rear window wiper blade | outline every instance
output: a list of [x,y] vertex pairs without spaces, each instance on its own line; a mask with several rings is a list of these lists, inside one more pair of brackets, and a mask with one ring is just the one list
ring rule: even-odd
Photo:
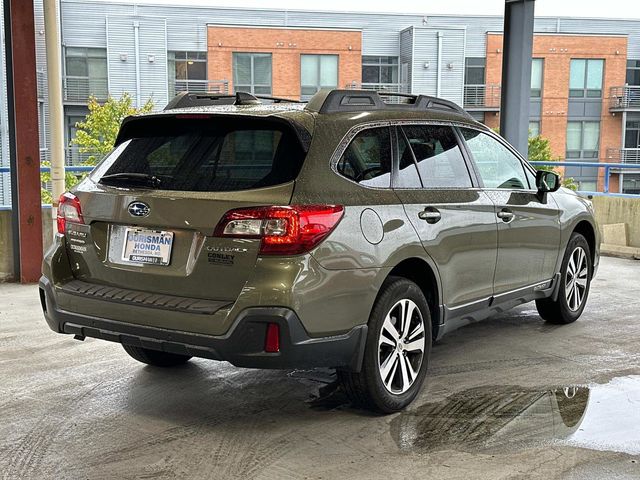
[[[154,175],[144,173],[126,172],[122,172],[120,173],[108,174],[100,178],[99,182],[107,184],[130,184],[138,186],[147,186],[153,188],[160,188],[163,181],[161,177]],[[173,177],[163,175],[164,178],[171,178]]]

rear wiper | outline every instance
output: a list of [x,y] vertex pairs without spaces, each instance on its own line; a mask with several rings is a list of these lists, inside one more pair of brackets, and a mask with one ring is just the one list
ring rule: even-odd
[[[143,173],[125,172],[117,173],[105,175],[99,179],[100,183],[111,184],[119,184],[124,183],[139,186],[146,186],[152,188],[160,188],[162,183],[162,179],[155,175]],[[165,177],[172,178],[169,176],[162,176]]]

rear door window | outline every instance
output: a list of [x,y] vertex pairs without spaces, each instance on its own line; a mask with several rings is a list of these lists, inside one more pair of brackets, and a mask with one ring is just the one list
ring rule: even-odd
[[[452,128],[448,126],[432,125],[410,125],[401,127],[399,135],[408,141],[416,161],[418,171],[424,188],[468,188],[472,186],[471,178],[455,134]],[[406,155],[405,151],[400,159],[401,163]]]
[[[260,119],[218,118],[200,119],[168,117],[140,120],[138,125],[131,128],[131,137],[116,148],[97,169],[98,177],[94,179],[108,185],[127,186],[134,184],[168,190],[197,191],[233,191],[266,187],[288,182],[296,178],[304,159],[304,152],[295,133],[286,124]],[[145,184],[145,179],[154,179]]]
[[388,127],[366,129],[355,136],[341,157],[336,166],[337,171],[343,176],[355,182],[368,186],[386,188],[390,187],[391,169],[391,148],[390,131]]

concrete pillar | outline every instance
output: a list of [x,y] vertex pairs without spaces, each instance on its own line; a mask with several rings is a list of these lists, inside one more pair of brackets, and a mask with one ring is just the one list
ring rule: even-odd
[[515,147],[522,155],[527,156],[528,144],[528,127],[530,107],[531,65],[533,42],[534,14],[534,0],[505,0],[502,78],[500,129],[501,135]]

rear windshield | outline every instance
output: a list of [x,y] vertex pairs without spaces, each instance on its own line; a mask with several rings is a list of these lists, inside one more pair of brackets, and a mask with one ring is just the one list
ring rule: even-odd
[[284,183],[295,179],[301,167],[305,154],[294,131],[285,123],[272,120],[245,118],[197,118],[186,117],[154,118],[135,120],[126,127],[127,140],[121,142],[96,170],[92,178],[103,184],[119,186],[135,186],[170,190],[193,191],[233,191],[266,187]]

